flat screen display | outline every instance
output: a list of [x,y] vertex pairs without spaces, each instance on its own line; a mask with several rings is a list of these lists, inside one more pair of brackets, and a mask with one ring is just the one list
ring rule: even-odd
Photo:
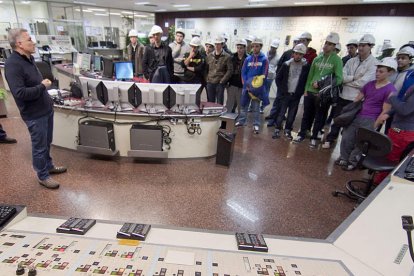
[[94,56],[94,70],[97,71],[102,71],[102,67],[101,56]]
[[133,79],[133,67],[132,62],[116,62],[115,65],[115,75],[117,80]]

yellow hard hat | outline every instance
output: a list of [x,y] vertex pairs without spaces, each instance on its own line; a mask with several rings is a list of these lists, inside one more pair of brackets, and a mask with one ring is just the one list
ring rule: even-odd
[[258,88],[262,86],[263,86],[265,75],[259,75],[254,77],[251,84],[253,88]]

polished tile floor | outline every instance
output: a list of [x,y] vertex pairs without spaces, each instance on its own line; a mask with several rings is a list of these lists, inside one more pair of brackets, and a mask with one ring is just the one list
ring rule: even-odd
[[[126,158],[112,159],[97,159],[85,154],[53,147],[52,154],[57,165],[66,165],[69,172],[55,177],[61,184],[61,188],[57,190],[47,190],[37,183],[35,174],[31,166],[31,149],[29,135],[25,125],[19,115],[11,94],[7,101],[8,118],[0,118],[0,122],[11,137],[17,138],[19,143],[10,145],[0,144],[0,183],[1,187],[0,202],[5,203],[27,205],[29,212],[63,216],[76,216],[101,219],[138,222],[177,227],[186,227],[213,230],[258,232],[267,234],[313,238],[326,238],[352,211],[354,204],[345,198],[334,198],[330,193],[335,189],[342,188],[347,180],[360,177],[362,172],[345,172],[333,165],[333,161],[338,155],[337,150],[309,149],[307,141],[295,146],[285,139],[273,140],[271,136],[272,130],[265,127],[259,135],[253,135],[251,125],[238,130],[233,161],[231,168],[215,165],[215,158],[190,160],[169,160],[163,163],[151,162],[143,163]],[[300,123],[300,114],[295,125]],[[54,131],[59,131],[58,125]]]

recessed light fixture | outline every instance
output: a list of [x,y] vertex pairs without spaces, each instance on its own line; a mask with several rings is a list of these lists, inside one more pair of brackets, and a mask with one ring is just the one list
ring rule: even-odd
[[159,9],[155,10],[155,12],[164,12],[168,10],[166,9]]
[[93,15],[98,16],[108,16],[108,14],[96,13]]
[[116,15],[121,16],[121,13],[118,13],[110,12],[111,15]]
[[89,10],[83,10],[84,13],[93,13],[93,11]]
[[22,4],[30,4],[32,2],[28,1],[21,1]]
[[133,14],[133,12],[129,11],[123,11],[120,13],[127,14]]
[[146,18],[149,16],[140,14],[135,14],[134,17]]
[[362,0],[362,2],[368,3],[383,2],[401,2],[397,0]]
[[187,4],[175,4],[177,5],[173,5],[173,7],[179,8],[188,7],[191,5]]
[[212,6],[210,7],[206,8],[208,9],[222,9],[226,7],[223,6]]
[[73,1],[74,4],[78,4],[91,5],[96,6],[96,3],[87,2],[79,1]]
[[181,11],[192,10],[192,8],[178,8],[177,10]]
[[106,9],[94,8],[89,8],[89,10],[94,11],[99,11],[106,12],[107,10]]
[[150,4],[150,2],[136,2],[135,5],[143,5]]
[[325,4],[325,2],[321,1],[310,1],[308,2],[294,2],[294,5],[316,5]]
[[0,3],[3,3],[3,1],[0,1]]

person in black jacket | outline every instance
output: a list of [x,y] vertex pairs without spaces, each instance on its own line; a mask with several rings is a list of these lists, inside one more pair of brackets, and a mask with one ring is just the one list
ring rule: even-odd
[[288,139],[292,140],[293,138],[291,134],[292,127],[297,113],[300,100],[303,94],[310,66],[303,57],[306,52],[306,46],[302,44],[297,44],[293,50],[293,55],[291,59],[283,63],[276,77],[276,82],[278,93],[280,96],[280,103],[275,113],[274,122],[275,120],[275,131],[272,138],[276,139],[280,137],[280,132],[282,128],[283,120],[287,110],[288,112],[286,121],[284,134]]
[[27,126],[31,137],[32,145],[32,150],[33,166],[37,174],[39,183],[47,188],[54,189],[59,188],[59,184],[49,176],[53,173],[61,173],[66,172],[67,168],[55,166],[50,155],[50,148],[53,136],[53,103],[47,91],[51,84],[51,80],[43,78],[40,72],[34,62],[34,58],[30,55],[35,52],[35,44],[32,40],[26,29],[16,28],[9,31],[8,38],[13,51],[10,57],[6,60],[5,67],[5,76],[22,118]]
[[154,25],[148,35],[153,36],[154,43],[146,46],[144,51],[143,62],[143,69],[144,77],[152,83],[171,83],[173,76],[173,64],[172,51],[170,47],[165,43],[161,41],[161,37],[163,32],[160,26]]
[[189,53],[184,54],[184,59],[182,63],[183,68],[185,68],[184,75],[182,79],[184,83],[195,84],[203,84],[203,88],[206,85],[204,77],[205,71],[205,55],[201,51],[202,46],[201,45],[201,41],[199,37],[193,37],[189,44],[191,48]]

